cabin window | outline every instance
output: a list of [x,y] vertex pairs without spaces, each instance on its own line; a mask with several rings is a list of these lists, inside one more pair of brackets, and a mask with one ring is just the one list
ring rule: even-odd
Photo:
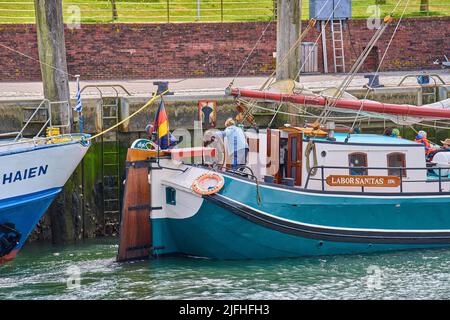
[[388,175],[396,176],[400,176],[406,177],[406,170],[404,169],[398,169],[398,167],[406,167],[405,153],[394,152],[387,155]]
[[353,153],[349,154],[349,167],[350,167],[349,171],[350,175],[368,175],[367,164],[367,154],[365,153]]
[[176,205],[176,190],[174,188],[170,187],[166,187],[166,203],[170,205]]

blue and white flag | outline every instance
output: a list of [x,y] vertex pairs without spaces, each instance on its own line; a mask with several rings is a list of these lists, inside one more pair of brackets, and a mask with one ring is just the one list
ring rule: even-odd
[[79,80],[79,76],[77,76],[77,91],[76,95],[77,103],[74,109],[76,112],[81,113],[82,111],[82,105],[81,96]]
[[76,101],[77,99],[76,105],[73,109],[79,114],[79,127],[80,133],[83,133],[83,123],[82,108],[81,93],[79,81],[79,76],[76,76],[77,80],[77,86]]

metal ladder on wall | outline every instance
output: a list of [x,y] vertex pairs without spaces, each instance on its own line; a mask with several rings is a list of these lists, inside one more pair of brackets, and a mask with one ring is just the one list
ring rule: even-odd
[[[113,234],[118,232],[120,220],[121,200],[120,157],[119,129],[117,128],[106,133],[101,137],[102,171],[102,187],[104,234]],[[94,88],[99,92],[100,96],[101,109],[102,131],[118,123],[119,119],[120,98],[118,89],[123,90],[127,95],[131,95],[122,85],[89,85],[82,88],[81,92],[87,88]],[[116,94],[112,97],[104,97],[104,88],[112,90]]]
[[335,73],[341,72],[344,73],[345,71],[345,58],[343,38],[343,20],[333,20],[331,24],[331,31],[332,37],[333,51],[334,69]]
[[[110,228],[115,229],[120,217],[120,173],[118,128],[117,128],[104,134],[102,137],[101,147],[102,151],[102,173],[103,195],[103,209],[105,224],[105,228]],[[112,126],[119,122],[119,97],[117,96],[113,98],[102,98],[101,103],[102,128],[103,130]]]
[[422,104],[428,104],[437,102],[438,98],[437,87],[436,85],[422,85],[421,88]]

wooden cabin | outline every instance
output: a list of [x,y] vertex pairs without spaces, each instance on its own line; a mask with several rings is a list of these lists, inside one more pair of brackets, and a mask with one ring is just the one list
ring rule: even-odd
[[[348,134],[348,132],[337,132],[333,130],[315,130],[311,128],[303,128],[287,126],[277,129],[266,129],[259,132],[246,132],[250,151],[247,164],[261,181],[272,184],[289,187],[328,191],[376,192],[419,192],[425,188],[430,191],[450,191],[450,184],[448,176],[438,174],[437,170],[433,171],[427,168],[424,146],[416,142],[400,138],[371,134]],[[366,181],[361,183],[361,176]]]

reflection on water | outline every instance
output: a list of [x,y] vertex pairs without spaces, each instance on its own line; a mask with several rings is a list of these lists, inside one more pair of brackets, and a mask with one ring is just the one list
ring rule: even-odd
[[57,247],[47,244],[28,244],[14,261],[0,267],[0,300],[7,299],[446,299],[450,298],[450,250],[421,250],[379,254],[271,260],[231,261],[219,261],[203,259],[173,258],[118,264],[114,262],[117,249],[116,239],[90,241],[75,245]]

